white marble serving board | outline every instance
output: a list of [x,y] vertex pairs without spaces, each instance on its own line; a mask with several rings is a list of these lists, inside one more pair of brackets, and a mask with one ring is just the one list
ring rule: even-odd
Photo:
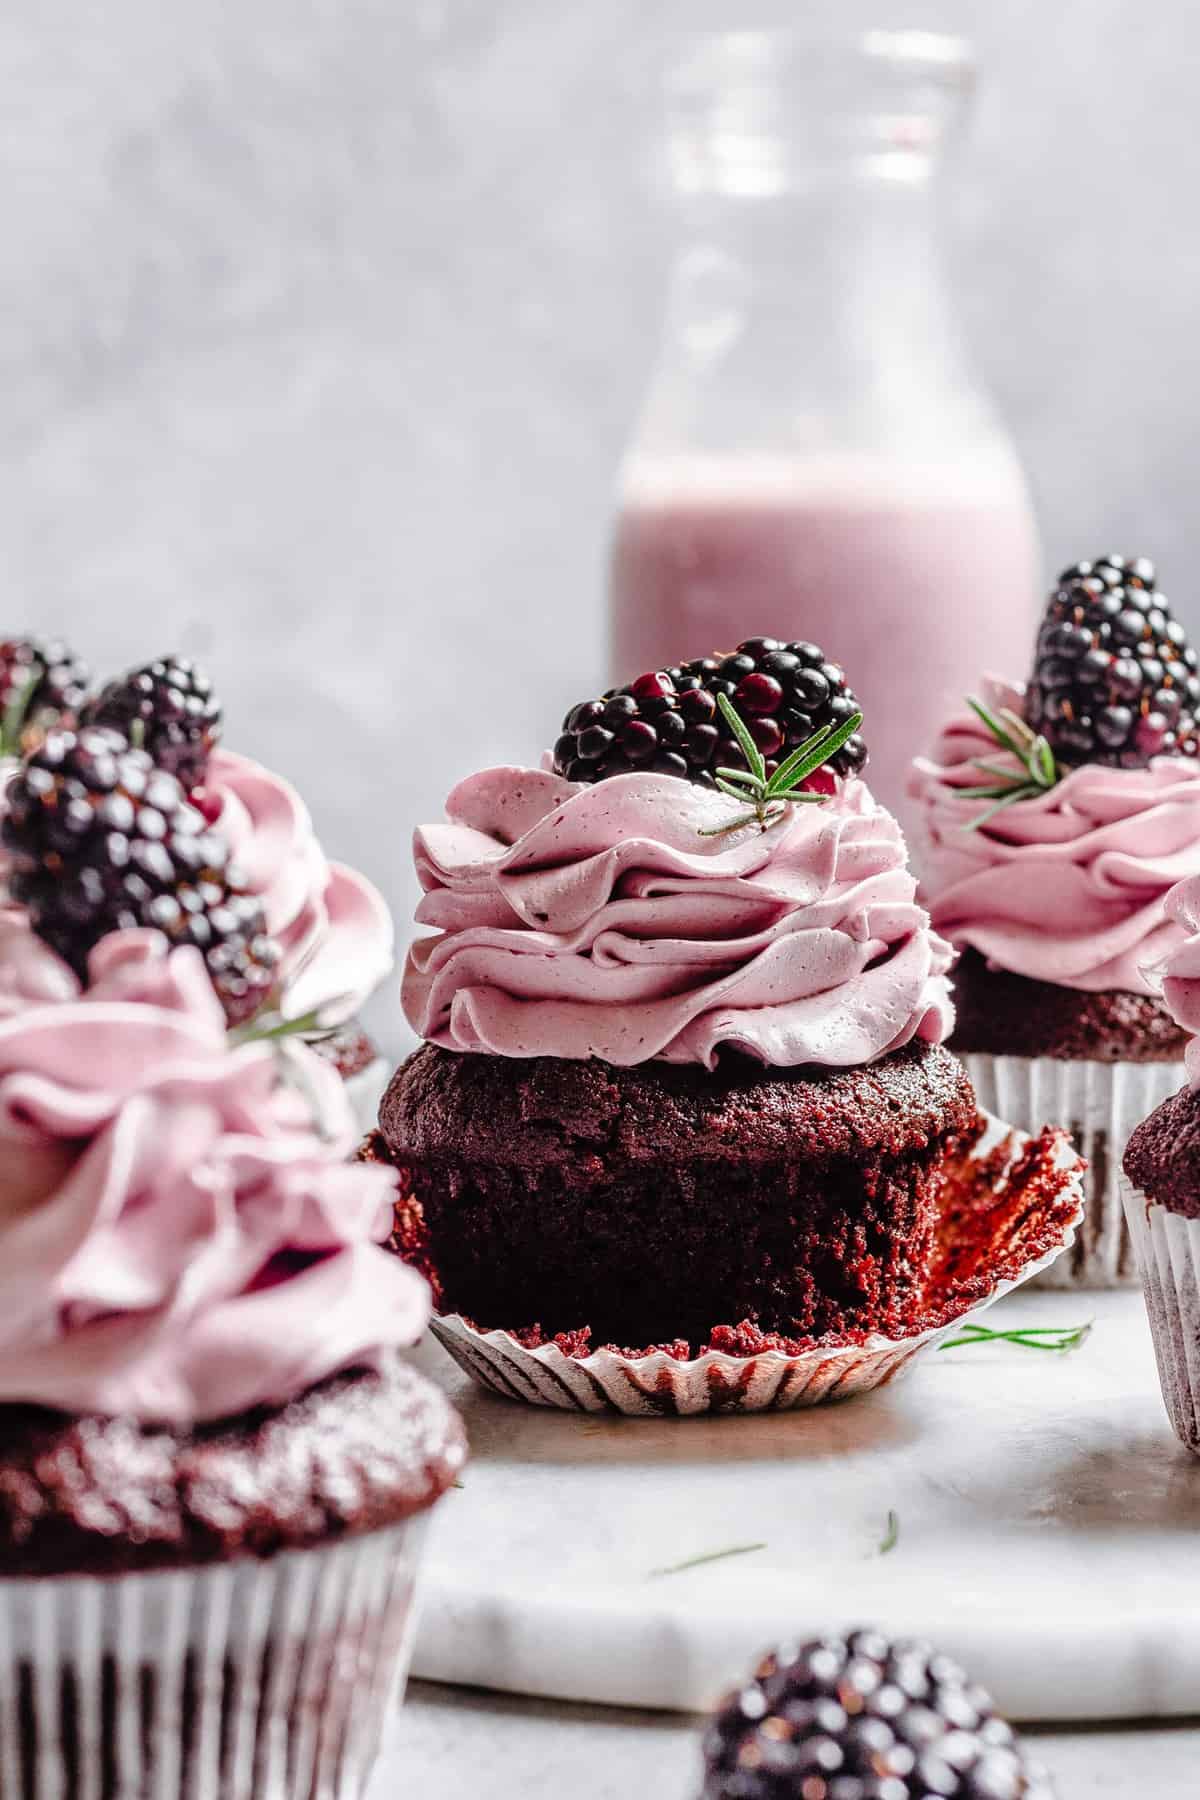
[[[868,1622],[929,1637],[961,1658],[1016,1719],[1061,1720],[1200,1713],[1200,1463],[1177,1445],[1163,1413],[1140,1293],[1070,1295],[1023,1291],[986,1313],[990,1327],[1096,1322],[1080,1350],[1054,1355],[1003,1344],[934,1353],[894,1386],[845,1404],[780,1415],[663,1420],[587,1417],[525,1408],[475,1388],[433,1344],[420,1354],[464,1411],[474,1453],[462,1487],[445,1498],[434,1537],[414,1673],[433,1680],[615,1704],[683,1709],[704,1708],[775,1640]],[[687,1558],[758,1541],[762,1550],[665,1576],[651,1572]],[[898,1541],[884,1554],[889,1512],[897,1515]]]

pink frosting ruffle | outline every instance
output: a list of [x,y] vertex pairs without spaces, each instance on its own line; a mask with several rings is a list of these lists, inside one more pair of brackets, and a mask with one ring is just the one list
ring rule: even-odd
[[326,860],[305,804],[291,783],[250,759],[219,747],[212,755],[203,796],[207,815],[226,838],[246,888],[262,899],[269,933],[283,949],[284,1015],[295,1018],[320,1007],[323,1024],[336,1025],[351,1017],[385,977],[393,965],[393,927],[388,908],[376,888],[356,870]]
[[341,1368],[375,1364],[387,1348],[416,1341],[428,1316],[425,1283],[380,1246],[390,1224],[392,1182],[386,1170],[349,1162],[357,1136],[343,1086],[334,1071],[301,1044],[287,1046],[294,1079],[282,1080],[277,1054],[265,1043],[229,1050],[223,1016],[197,951],[169,950],[156,932],[124,932],[105,939],[93,953],[87,992],[15,909],[0,910],[0,1401],[187,1423],[285,1403]]
[[1173,1018],[1191,1036],[1185,1054],[1189,1084],[1200,1089],[1200,877],[1199,873],[1179,883],[1167,897],[1164,910],[1179,936],[1154,974],[1160,981],[1164,1001]]
[[[946,727],[931,756],[914,762],[909,791],[917,807],[914,847],[934,926],[958,947],[971,946],[1000,969],[1084,991],[1154,992],[1151,970],[1180,942],[1181,926],[1165,911],[1165,897],[1180,878],[1200,868],[1200,766],[1179,758],[1160,758],[1142,770],[1085,766],[1072,770],[1046,795],[1009,805],[979,829],[963,828],[990,803],[964,798],[960,790],[988,780],[974,765],[975,758],[1017,769],[1016,759],[1003,752],[967,708]],[[989,681],[984,694],[991,704],[1022,711],[1023,690]]]
[[448,797],[446,822],[419,828],[413,846],[423,894],[416,921],[434,930],[411,947],[402,984],[406,1017],[423,1038],[450,1049],[514,1056],[596,1057],[622,1067],[654,1059],[714,1066],[722,1046],[776,1066],[865,1064],[915,1039],[941,1040],[953,1022],[946,975],[951,956],[917,903],[899,826],[860,782],[850,781],[824,805],[799,805],[774,829],[703,838],[699,831],[729,821],[731,802],[673,777],[638,773],[580,787],[546,771],[499,767],[469,777]]

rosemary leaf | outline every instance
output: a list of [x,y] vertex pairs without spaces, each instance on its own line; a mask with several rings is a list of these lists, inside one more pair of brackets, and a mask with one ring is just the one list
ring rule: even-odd
[[939,1348],[945,1350],[987,1343],[1011,1343],[1032,1349],[1060,1353],[1079,1348],[1086,1340],[1094,1327],[1094,1319],[1078,1327],[1031,1327],[996,1330],[970,1323],[961,1326],[958,1335],[945,1341]]
[[766,787],[769,796],[785,794],[832,758],[863,724],[862,712],[857,712],[827,735],[817,737],[800,746],[776,771]]
[[1019,757],[1023,754],[1021,746],[1006,730],[997,717],[983,702],[972,696],[968,696],[968,703],[978,716],[998,743]]
[[887,1554],[895,1548],[899,1540],[900,1526],[898,1515],[894,1510],[889,1509],[887,1516],[887,1521],[885,1534],[878,1547],[878,1554],[882,1556]]
[[699,1554],[685,1559],[677,1563],[656,1568],[649,1571],[649,1579],[656,1579],[670,1576],[722,1560],[764,1550],[768,1547],[765,1542],[754,1542],[725,1548]]
[[719,693],[717,697],[718,708],[732,731],[744,754],[750,770],[761,783],[766,781],[766,766],[760,751],[744,722],[725,694]]
[[771,778],[772,785],[782,782],[790,784],[794,770],[804,761],[808,753],[818,749],[826,743],[833,733],[832,724],[825,724],[806,741],[794,749],[777,768],[775,773]]
[[759,823],[760,819],[758,812],[751,812],[742,815],[735,819],[719,827],[700,829],[698,833],[701,837],[719,837],[730,834],[747,826]]

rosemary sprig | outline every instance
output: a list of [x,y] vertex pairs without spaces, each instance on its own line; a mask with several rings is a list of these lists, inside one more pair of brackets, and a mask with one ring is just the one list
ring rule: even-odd
[[1000,747],[1014,756],[1020,766],[1017,771],[980,759],[974,759],[973,766],[992,779],[988,783],[956,790],[961,798],[991,800],[993,804],[963,825],[964,830],[978,829],[1007,807],[1019,801],[1038,797],[1055,786],[1061,775],[1049,743],[1011,709],[1002,708],[996,713],[977,698],[969,696],[968,703]]
[[891,1552],[896,1546],[899,1540],[900,1530],[900,1524],[898,1514],[893,1510],[888,1510],[885,1534],[878,1547],[878,1554],[882,1556]]
[[1035,1327],[995,1330],[969,1323],[962,1326],[958,1335],[945,1341],[939,1348],[946,1350],[977,1344],[1004,1342],[1017,1344],[1027,1348],[1058,1353],[1068,1352],[1078,1348],[1086,1341],[1094,1326],[1094,1320],[1077,1327]]
[[858,711],[837,727],[827,724],[790,753],[768,778],[765,761],[743,720],[725,694],[717,694],[717,705],[746,759],[747,769],[720,766],[715,770],[717,789],[748,809],[723,826],[699,830],[702,837],[719,837],[755,824],[763,833],[786,817],[789,806],[797,804],[821,804],[828,796],[801,790],[803,782],[830,760],[862,725],[864,716]]
[[24,683],[14,694],[5,708],[0,723],[0,756],[20,757],[24,754],[23,736],[27,711],[34,693],[45,673],[44,665],[39,662],[34,662]]
[[692,1556],[674,1564],[656,1568],[649,1571],[649,1579],[656,1579],[670,1576],[725,1559],[744,1555],[763,1550],[767,1547],[764,1541],[733,1546]]
[[296,1018],[285,1018],[278,1011],[265,1009],[258,1012],[244,1024],[229,1031],[227,1035],[230,1047],[238,1047],[250,1043],[282,1040],[298,1036],[309,1038],[331,1034],[321,1023],[323,1008],[316,1008]]

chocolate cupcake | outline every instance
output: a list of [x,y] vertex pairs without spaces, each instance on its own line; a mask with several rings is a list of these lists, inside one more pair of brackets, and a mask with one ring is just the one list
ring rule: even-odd
[[1180,1085],[1186,1038],[1156,990],[1153,969],[1182,936],[1163,905],[1173,884],[1200,863],[1200,765],[1194,712],[1200,696],[1194,656],[1146,562],[1111,558],[1066,570],[1049,599],[1028,687],[983,681],[979,698],[950,721],[931,755],[914,765],[915,850],[933,923],[962,952],[954,978],[957,1021],[951,1046],[964,1058],[982,1104],[1026,1131],[1056,1122],[1072,1131],[1089,1163],[1087,1213],[1074,1246],[1042,1280],[1057,1286],[1106,1287],[1133,1284],[1138,1277],[1117,1191],[1122,1149],[1134,1124]]
[[18,1794],[79,1792],[87,1770],[99,1794],[359,1796],[407,1666],[416,1568],[428,1511],[464,1463],[462,1429],[443,1397],[397,1357],[428,1315],[425,1285],[379,1246],[390,1224],[393,1183],[386,1173],[346,1161],[357,1137],[343,1083],[304,1045],[251,1040],[234,1047],[201,953],[140,930],[109,934],[91,953],[87,988],[11,907],[0,912],[0,1586],[0,1766]]
[[[978,1117],[969,1079],[940,1043],[949,1030],[948,952],[917,903],[899,828],[856,774],[864,753],[844,677],[812,647],[755,640],[734,655],[655,674],[571,713],[552,768],[495,768],[467,778],[448,798],[446,821],[417,830],[414,856],[424,896],[402,986],[406,1014],[426,1045],[398,1071],[383,1101],[375,1151],[396,1163],[406,1190],[397,1239],[433,1276],[439,1310],[529,1341],[552,1336],[639,1352],[659,1344],[695,1358],[718,1346],[744,1354],[916,1330],[947,1162]],[[843,709],[826,723],[768,711],[817,658],[826,702],[836,689]],[[637,770],[613,748],[618,724],[630,753],[658,749],[654,765]]]
[[1185,1086],[1165,1100],[1132,1132],[1123,1160],[1123,1200],[1143,1286],[1166,1408],[1178,1437],[1194,1453],[1200,1456],[1200,1372],[1196,1352],[1200,1341],[1200,1041],[1200,876],[1181,883],[1167,899],[1167,914],[1182,935],[1160,967],[1164,1003],[1187,1039]]

